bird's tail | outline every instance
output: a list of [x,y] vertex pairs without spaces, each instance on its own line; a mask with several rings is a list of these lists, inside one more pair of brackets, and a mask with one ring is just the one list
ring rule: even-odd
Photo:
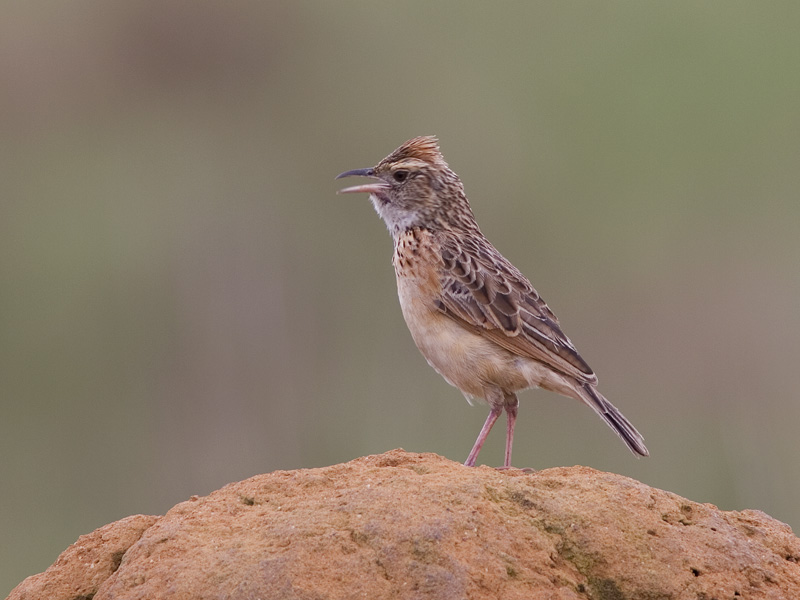
[[643,437],[629,421],[625,418],[623,414],[590,384],[583,384],[580,390],[581,399],[599,415],[617,434],[633,453],[643,456],[649,456],[649,452],[645,446]]

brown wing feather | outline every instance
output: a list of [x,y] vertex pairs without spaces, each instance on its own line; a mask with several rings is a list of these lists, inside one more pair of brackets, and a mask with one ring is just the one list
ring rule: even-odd
[[555,316],[527,279],[484,238],[472,237],[459,240],[445,234],[440,239],[443,268],[441,273],[442,299],[438,307],[443,313],[513,353],[539,361],[558,371],[587,383],[596,383],[596,376],[561,329]]

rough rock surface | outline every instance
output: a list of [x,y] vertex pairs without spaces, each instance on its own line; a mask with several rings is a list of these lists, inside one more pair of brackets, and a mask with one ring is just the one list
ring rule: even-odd
[[789,527],[758,511],[724,512],[711,505],[695,503],[628,478],[583,467],[555,468],[533,473],[466,467],[432,454],[413,454],[397,450],[325,468],[274,472],[229,485],[205,497],[179,503],[163,517],[134,516],[106,526],[77,540],[46,572],[26,579],[8,598],[89,599],[221,598],[308,599],[370,598],[643,600],[696,599],[800,599],[800,543]]
[[13,590],[9,597],[22,600],[51,599],[69,599],[80,600],[93,598],[101,585],[109,579],[118,569],[125,553],[160,517],[155,516],[135,515],[101,527],[90,533],[82,536],[59,556],[55,563],[44,572],[27,578]]

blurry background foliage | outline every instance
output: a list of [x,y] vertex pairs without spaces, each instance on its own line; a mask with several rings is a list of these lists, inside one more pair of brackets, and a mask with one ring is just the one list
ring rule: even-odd
[[[757,508],[800,527],[800,380],[797,376],[800,341],[800,4],[793,2],[375,2],[111,0],[9,1],[0,8],[0,481],[0,593],[49,565],[78,535],[133,513],[159,514],[193,494],[270,470],[322,466],[394,448],[435,452],[463,461],[485,417],[425,364],[406,331],[396,298],[389,237],[364,196],[335,196],[337,172],[372,165],[412,135],[437,134],[447,161],[460,174],[484,232],[536,285],[601,379],[601,389],[644,433],[653,457],[637,461],[592,412],[575,402],[538,390],[523,394],[514,454],[516,466],[591,465],[727,509]],[[502,461],[503,431],[492,436],[480,459],[494,466]]]

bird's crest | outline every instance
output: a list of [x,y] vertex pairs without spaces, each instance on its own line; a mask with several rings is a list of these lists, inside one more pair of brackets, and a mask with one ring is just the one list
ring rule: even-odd
[[414,159],[422,161],[429,164],[447,166],[440,151],[437,138],[434,136],[420,136],[407,141],[388,156],[381,162],[390,163],[395,163],[410,159]]

